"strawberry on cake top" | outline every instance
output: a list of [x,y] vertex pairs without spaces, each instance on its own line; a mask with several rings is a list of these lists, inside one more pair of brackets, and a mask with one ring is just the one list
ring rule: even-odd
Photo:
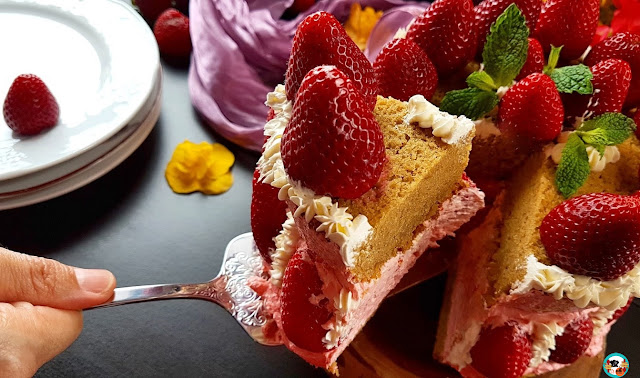
[[[440,111],[421,94],[407,96],[408,102],[378,96],[377,82],[391,74],[380,67],[393,68],[393,53],[404,54],[411,51],[412,45],[399,44],[386,50],[385,59],[372,66],[331,15],[321,12],[308,16],[297,29],[284,87],[280,85],[266,98],[272,117],[265,126],[266,143],[256,171],[252,204],[252,226],[270,278],[253,286],[265,299],[265,306],[274,319],[264,329],[267,335],[280,340],[290,349],[315,366],[335,370],[335,360],[371,316],[387,294],[427,248],[437,245],[438,240],[453,233],[483,206],[483,195],[464,175],[474,131],[474,124],[464,116],[458,117]],[[400,76],[409,84],[407,73],[412,67],[399,67]],[[268,216],[263,206],[270,206],[279,213]],[[279,221],[282,225],[279,234],[272,233]],[[426,65],[424,77],[433,76]],[[412,65],[425,63],[414,59]]]

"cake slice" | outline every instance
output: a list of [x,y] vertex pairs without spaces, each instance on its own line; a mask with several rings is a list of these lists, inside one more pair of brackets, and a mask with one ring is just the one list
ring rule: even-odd
[[607,147],[599,169],[593,169],[585,182],[568,201],[559,192],[554,179],[558,169],[550,154],[563,148],[550,148],[531,157],[515,173],[481,225],[464,237],[458,257],[450,274],[445,301],[443,305],[434,356],[440,361],[456,368],[465,376],[498,375],[496,370],[489,372],[491,363],[508,355],[510,376],[535,375],[557,370],[569,365],[582,356],[595,358],[601,352],[609,329],[634,296],[640,296],[639,240],[640,198],[633,195],[640,187],[637,174],[640,163],[640,143],[633,135],[617,147]]

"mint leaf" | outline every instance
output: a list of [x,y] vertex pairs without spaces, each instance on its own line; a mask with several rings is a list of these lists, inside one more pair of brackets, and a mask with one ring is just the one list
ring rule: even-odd
[[589,160],[586,150],[586,146],[579,136],[574,133],[570,136],[562,152],[561,159],[556,172],[555,182],[558,189],[563,196],[567,198],[574,194],[582,186],[589,176],[590,170]]
[[630,118],[620,113],[606,113],[584,122],[578,129],[576,133],[582,138],[585,143],[593,145],[601,145],[610,146],[620,144],[626,140],[636,128],[635,122]]
[[529,29],[526,25],[524,16],[515,4],[511,4],[497,19],[491,27],[482,55],[486,72],[491,76],[498,87],[510,85],[522,68],[527,57]]
[[551,45],[551,49],[548,60],[548,64],[544,67],[543,72],[548,75],[554,70],[558,62],[560,55],[561,49],[562,51],[563,46],[557,47]]
[[466,80],[469,87],[473,87],[487,91],[495,90],[497,87],[494,82],[492,78],[484,71],[475,71],[470,74]]
[[476,120],[493,109],[498,104],[499,100],[497,94],[492,91],[487,91],[477,88],[468,88],[460,90],[454,90],[446,93],[440,106],[440,110],[456,115],[464,115],[472,120]]
[[549,75],[553,81],[554,81],[559,92],[566,93],[576,92],[580,94],[589,94],[593,93],[592,79],[593,75],[590,69],[586,66],[582,64],[567,66],[555,69],[553,69]]
[[602,145],[592,145],[592,147],[593,147],[599,152],[600,158],[601,160],[604,156],[606,146]]

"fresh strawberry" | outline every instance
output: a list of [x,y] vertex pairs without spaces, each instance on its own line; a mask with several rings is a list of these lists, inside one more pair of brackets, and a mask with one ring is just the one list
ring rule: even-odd
[[309,8],[315,4],[315,0],[294,0],[292,5],[291,5],[290,9],[297,14],[304,12],[309,9]]
[[163,12],[158,18],[155,23],[153,30],[160,52],[164,55],[171,58],[188,58],[192,50],[192,46],[189,31],[189,19],[181,13],[175,9],[171,8]]
[[537,40],[532,38],[528,38],[529,45],[528,47],[527,58],[524,65],[515,80],[521,80],[527,76],[533,73],[542,72],[545,64],[545,59],[544,52],[541,45]]
[[362,95],[368,108],[373,111],[377,98],[377,87],[373,67],[352,39],[347,35],[342,26],[331,14],[324,12],[317,12],[305,18],[298,27],[294,36],[292,49],[286,73],[285,83],[287,98],[294,101],[302,81],[309,71],[320,65],[334,65],[349,77],[357,89]]
[[541,11],[542,1],[538,0],[484,0],[474,8],[477,32],[478,48],[481,52],[484,47],[485,42],[491,26],[506,9],[510,5],[515,3],[525,17],[526,23],[530,30],[535,30],[536,25]]
[[292,256],[285,270],[282,283],[281,306],[282,325],[283,330],[289,340],[302,349],[314,352],[320,352],[327,351],[322,341],[328,331],[321,326],[329,320],[332,314],[323,304],[327,299],[314,303],[322,293],[322,283],[315,266],[310,260],[306,249],[299,249]]
[[551,141],[560,133],[564,116],[564,112],[561,100],[554,82],[549,76],[541,73],[534,73],[519,81],[506,92],[500,102],[498,116],[500,129],[508,132],[512,132],[520,136],[529,138],[535,141]]
[[488,377],[497,378],[518,378],[522,376],[530,362],[532,356],[531,341],[528,336],[521,331],[517,326],[511,325],[505,325],[495,328],[484,328],[481,332],[478,340],[471,350],[472,366],[481,373]]
[[294,104],[292,117],[282,137],[281,152],[285,169],[289,176],[317,194],[353,199],[359,197],[371,188],[379,179],[385,159],[385,150],[382,133],[372,113],[367,107],[364,99],[352,81],[335,66],[319,66],[310,71],[302,82]]
[[593,95],[582,95],[574,93],[570,94],[563,94],[562,98],[565,105],[566,115],[589,118],[609,112],[621,112],[628,92],[631,79],[631,69],[628,63],[619,59],[608,59],[600,62],[591,67],[593,75],[592,83],[594,90]]
[[540,15],[533,37],[540,42],[545,52],[549,52],[551,45],[558,47],[563,46],[560,56],[568,60],[577,58],[582,55],[592,40],[598,24],[600,0],[547,0],[542,7]]
[[412,22],[407,32],[407,38],[411,39],[421,48],[425,51],[434,64],[440,76],[447,76],[464,67],[475,55],[477,47],[477,42],[473,4],[472,0],[436,0],[426,11]]
[[431,100],[437,86],[438,78],[435,67],[424,51],[417,46],[414,42],[408,39],[395,39],[386,44],[375,60],[374,67],[380,93],[382,96],[395,98],[406,102],[412,95],[422,94],[426,99]]
[[259,181],[260,172],[258,168],[254,172],[252,187],[253,187],[251,206],[251,227],[253,234],[254,240],[263,258],[267,263],[271,263],[271,254],[275,248],[274,238],[279,234],[286,219],[286,214],[287,206],[285,201],[280,201],[278,198],[279,189],[268,184]]
[[4,102],[3,109],[3,114],[5,122],[11,129],[17,133],[25,135],[34,135],[39,133],[56,125],[59,117],[59,107],[56,100],[44,82],[38,76],[31,74],[22,74],[15,79],[10,87]]
[[618,320],[621,316],[625,314],[633,302],[634,298],[635,297],[631,296],[628,301],[626,305],[616,310],[609,321],[610,322]]
[[605,59],[612,58],[625,60],[631,66],[632,76],[629,92],[625,104],[625,108],[629,108],[640,105],[640,34],[625,32],[616,34],[595,45],[587,56],[585,60],[586,65],[592,66]]
[[549,359],[552,361],[563,364],[569,364],[575,362],[578,358],[584,354],[590,344],[592,338],[594,325],[592,321],[587,315],[571,322],[566,326],[562,335],[555,337],[556,347],[551,352]]
[[167,9],[172,7],[172,0],[134,0],[134,3],[143,17],[149,24],[153,25],[159,16]]
[[631,270],[640,260],[640,198],[635,196],[625,196],[607,193],[595,193],[578,196],[563,202],[552,210],[545,216],[540,227],[541,241],[551,262],[573,274],[585,275],[604,281],[616,279]]

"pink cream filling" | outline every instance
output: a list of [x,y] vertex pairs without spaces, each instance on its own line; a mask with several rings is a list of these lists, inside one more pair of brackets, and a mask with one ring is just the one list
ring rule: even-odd
[[329,368],[350,343],[376,310],[387,295],[428,248],[437,247],[437,241],[448,235],[453,235],[456,230],[465,223],[479,210],[484,206],[484,194],[469,180],[469,186],[457,191],[447,200],[441,204],[437,216],[424,222],[422,231],[414,238],[412,246],[407,250],[399,253],[384,264],[381,270],[380,278],[365,282],[358,282],[342,261],[338,245],[328,240],[322,232],[316,232],[312,224],[306,222],[303,217],[297,217],[295,221],[303,236],[301,243],[305,243],[309,247],[311,258],[315,263],[323,283],[323,295],[330,299],[338,297],[343,289],[350,291],[355,301],[342,320],[344,327],[337,346],[322,353],[312,352],[299,348],[288,339],[282,329],[280,306],[280,290],[266,281],[260,282],[256,281],[252,286],[264,299],[266,312],[272,315],[273,320],[262,328],[266,336],[283,343],[292,351],[314,366]]
[[[533,333],[533,323],[544,323],[555,322],[564,327],[573,320],[595,311],[598,307],[577,308],[569,299],[556,300],[551,296],[539,291],[533,291],[520,295],[507,295],[487,309],[483,297],[489,289],[488,279],[486,274],[490,256],[487,246],[487,242],[497,237],[492,231],[501,219],[502,215],[496,206],[490,212],[482,226],[472,232],[466,244],[470,246],[457,260],[451,273],[454,278],[451,288],[451,306],[447,315],[446,332],[441,353],[434,355],[437,359],[458,369],[464,377],[482,377],[471,365],[470,351],[477,341],[480,332],[483,326],[501,326],[508,322],[516,322],[526,333]],[[607,334],[613,322],[604,326],[593,336],[589,347],[585,353],[588,356],[595,356],[601,352]],[[524,375],[536,375],[560,369],[568,365],[544,361],[534,367],[528,367]]]

